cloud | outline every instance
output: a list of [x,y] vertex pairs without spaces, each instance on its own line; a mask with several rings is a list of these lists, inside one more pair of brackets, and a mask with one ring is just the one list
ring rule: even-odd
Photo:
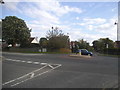
[[90,43],[91,46],[93,41],[103,37],[104,38],[105,38],[104,35],[96,34],[90,34],[87,32],[85,32],[81,29],[72,29],[69,33],[70,39],[71,41],[75,41],[76,40],[77,41],[81,39],[83,39]]
[[88,30],[92,31],[94,28],[94,26],[93,25],[89,25],[87,26]]
[[[82,22],[80,23],[73,23],[73,25],[87,26],[89,30],[92,30],[93,28],[92,24],[93,25],[98,25],[106,23],[107,20],[104,18],[83,18]],[[79,17],[76,17],[76,19],[79,19]]]
[[[72,22],[66,21],[66,24],[65,21],[63,21],[61,23],[61,18],[65,15],[70,13],[71,14],[70,12],[80,14],[84,11],[83,10],[79,8],[65,5],[64,6],[59,2],[55,0],[46,0],[48,1],[34,2],[29,2],[24,4],[22,3],[10,3],[10,2],[6,4],[6,7],[10,9],[11,10],[15,11],[16,13],[19,12],[20,14],[24,14],[24,16],[27,16],[28,20],[26,21],[29,28],[32,28],[31,36],[32,34],[32,36],[45,37],[47,30],[49,30],[53,25],[54,27],[56,26],[63,30],[64,34],[69,33],[71,41],[72,40],[77,40],[83,38],[90,42],[90,43],[94,40],[96,40],[102,37],[107,38],[105,37],[109,37],[114,40],[116,39],[116,26],[113,25],[115,19],[113,18],[108,20],[104,18],[84,18],[82,19],[78,17],[74,18],[77,20],[81,19],[81,21],[76,23]],[[74,24],[72,25],[71,23],[72,23]],[[18,7],[19,4],[19,9]],[[79,26],[80,28],[77,27]],[[96,34],[93,33],[95,32]],[[74,25],[74,28],[73,26]],[[85,28],[82,28],[83,27]]]
[[76,16],[76,20],[79,20],[81,18],[77,17]]
[[113,12],[117,10],[117,9],[118,8],[114,8],[110,10]]
[[108,37],[115,41],[116,40],[117,32],[117,26],[114,25],[114,23],[116,19],[108,19],[107,22],[99,25],[88,25],[87,28],[89,30],[100,34],[102,38],[102,35],[104,35],[104,37]]
[[[74,40],[83,39],[81,38],[85,39],[90,42],[91,46],[93,44],[91,43],[95,40],[98,40],[100,38],[105,38],[107,37],[113,40],[114,41],[116,40],[117,36],[117,26],[114,25],[114,23],[116,20],[116,18],[114,17],[110,19],[98,18],[100,19],[96,18],[98,19],[94,18],[88,20],[87,18],[86,20],[84,19],[85,21],[81,23],[74,23],[72,24],[76,26],[77,25],[78,25],[80,29],[70,28],[73,30],[71,31],[70,32],[70,36],[71,40]],[[97,23],[99,24],[92,23],[90,23],[94,21],[98,21]],[[91,20],[93,21],[88,21]]]
[[[14,2],[6,2],[5,7],[11,10],[16,12],[16,13],[18,12],[27,16],[27,17],[36,19],[43,24],[47,25],[54,24],[52,25],[56,24],[60,24],[61,23],[59,19],[60,19],[60,17],[70,12],[82,13],[82,10],[79,8],[74,7],[70,7],[66,5],[67,6],[63,6],[60,4],[61,3],[55,0],[48,0],[46,1],[42,0],[38,2],[27,2],[24,4],[19,1],[21,0],[17,0]],[[19,8],[18,6],[19,4]]]
[[3,5],[3,6],[10,10],[20,12],[22,11],[16,6],[19,4],[20,0],[15,0],[15,3],[13,0],[5,1],[7,0],[3,1],[6,3],[4,4]]
[[[64,22],[61,23],[60,19],[61,17],[62,16],[70,12],[82,13],[82,10],[78,8],[74,7],[64,6],[62,6],[59,2],[55,1],[50,2],[52,1],[50,0],[47,2],[43,1],[43,2],[26,3],[23,7],[22,5],[21,8],[22,12],[20,13],[25,13],[23,14],[27,16],[28,17],[36,19],[32,21],[27,21],[27,23],[28,27],[32,28],[32,33],[31,33],[33,37],[36,34],[38,37],[45,36],[48,29],[49,30],[52,26],[56,27],[56,26],[65,31],[63,31],[65,34],[69,32],[70,28],[70,26],[69,25],[65,25],[63,24]],[[41,36],[39,32],[45,32],[41,34]]]
[[87,23],[85,24],[102,24],[106,22],[106,19],[100,18],[84,18],[83,21]]
[[54,0],[47,0],[50,2],[42,1],[44,2],[35,3],[40,9],[51,12],[55,15],[59,16],[63,16],[63,15],[68,13],[71,12],[82,13],[82,10],[79,8],[74,7],[70,7],[66,5],[67,6],[62,6],[58,1]]

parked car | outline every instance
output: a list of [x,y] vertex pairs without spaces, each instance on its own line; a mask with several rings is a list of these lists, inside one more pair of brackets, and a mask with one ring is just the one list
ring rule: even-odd
[[89,50],[83,49],[78,49],[76,52],[76,54],[81,52],[81,55],[88,55],[92,56],[93,54],[94,53],[87,51]]

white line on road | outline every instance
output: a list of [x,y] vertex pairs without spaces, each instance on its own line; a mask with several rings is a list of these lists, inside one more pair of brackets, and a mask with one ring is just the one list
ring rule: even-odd
[[40,62],[32,62],[35,64],[40,64]]
[[25,61],[20,61],[23,62],[27,62]]
[[7,59],[5,60],[10,61],[21,62],[21,60],[15,60],[11,59]]
[[31,74],[32,73],[36,72],[46,67],[48,65],[46,65],[42,67],[29,73],[24,75],[20,77],[9,81],[4,83],[5,84],[1,84],[4,85],[8,84],[16,80],[18,80],[27,76]]
[[27,63],[34,63],[31,61],[27,61]]
[[[11,85],[11,87],[15,86],[30,79],[37,77],[43,74],[55,69],[61,66],[61,64],[51,64],[45,63],[35,62],[29,61],[15,60],[11,59],[7,59],[5,60],[19,62],[23,62],[35,64],[39,64],[44,65],[44,66],[38,69],[31,72],[20,77],[9,81],[4,83],[4,84],[1,85],[5,85],[13,82],[17,80],[23,79],[23,78],[28,76],[31,75],[30,78],[28,78],[15,84]],[[48,66],[50,67],[53,68],[42,73],[35,75],[35,72],[40,71],[40,70],[45,68],[46,67]],[[58,65],[54,67],[52,65]]]
[[15,86],[24,82],[34,78],[46,73],[51,71],[61,66],[61,64],[59,64],[59,65],[51,69],[39,74],[31,78],[28,78],[22,81],[15,84],[11,85],[11,87]]
[[34,56],[39,55],[37,56],[43,55],[47,55],[45,54],[40,53],[42,54],[38,53],[40,54],[38,54],[26,53],[27,54],[23,53],[13,53],[3,52],[3,54],[8,54],[12,55],[10,54],[15,55],[20,55],[24,56],[22,55],[27,56]]

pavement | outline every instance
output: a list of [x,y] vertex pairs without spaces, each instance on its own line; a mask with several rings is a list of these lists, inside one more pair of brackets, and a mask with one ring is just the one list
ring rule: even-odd
[[70,57],[70,55],[68,54],[31,54],[13,53],[9,53],[3,52],[2,55],[4,57],[2,61],[2,87],[5,88],[117,88],[118,86],[118,58],[113,57],[99,56],[96,55],[91,57],[92,58],[76,57]]

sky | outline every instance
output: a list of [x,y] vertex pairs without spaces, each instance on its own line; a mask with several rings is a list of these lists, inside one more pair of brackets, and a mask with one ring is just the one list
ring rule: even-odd
[[42,37],[46,37],[47,31],[52,29],[50,28],[53,27],[57,27],[61,30],[62,30],[65,35],[69,35],[71,41],[73,41],[83,39],[90,43],[91,46],[94,40],[98,40],[100,38],[109,38],[114,41],[118,40],[117,39],[117,25],[114,25],[114,24],[118,19],[118,3],[116,2],[61,2],[54,0],[48,0],[48,2],[44,1],[46,0],[39,2],[20,2],[20,0],[16,1],[18,2],[7,2],[3,5],[2,6],[2,18],[4,18],[7,16],[16,16],[24,20],[29,28],[32,29],[31,36],[34,37],[38,37],[38,39]]

